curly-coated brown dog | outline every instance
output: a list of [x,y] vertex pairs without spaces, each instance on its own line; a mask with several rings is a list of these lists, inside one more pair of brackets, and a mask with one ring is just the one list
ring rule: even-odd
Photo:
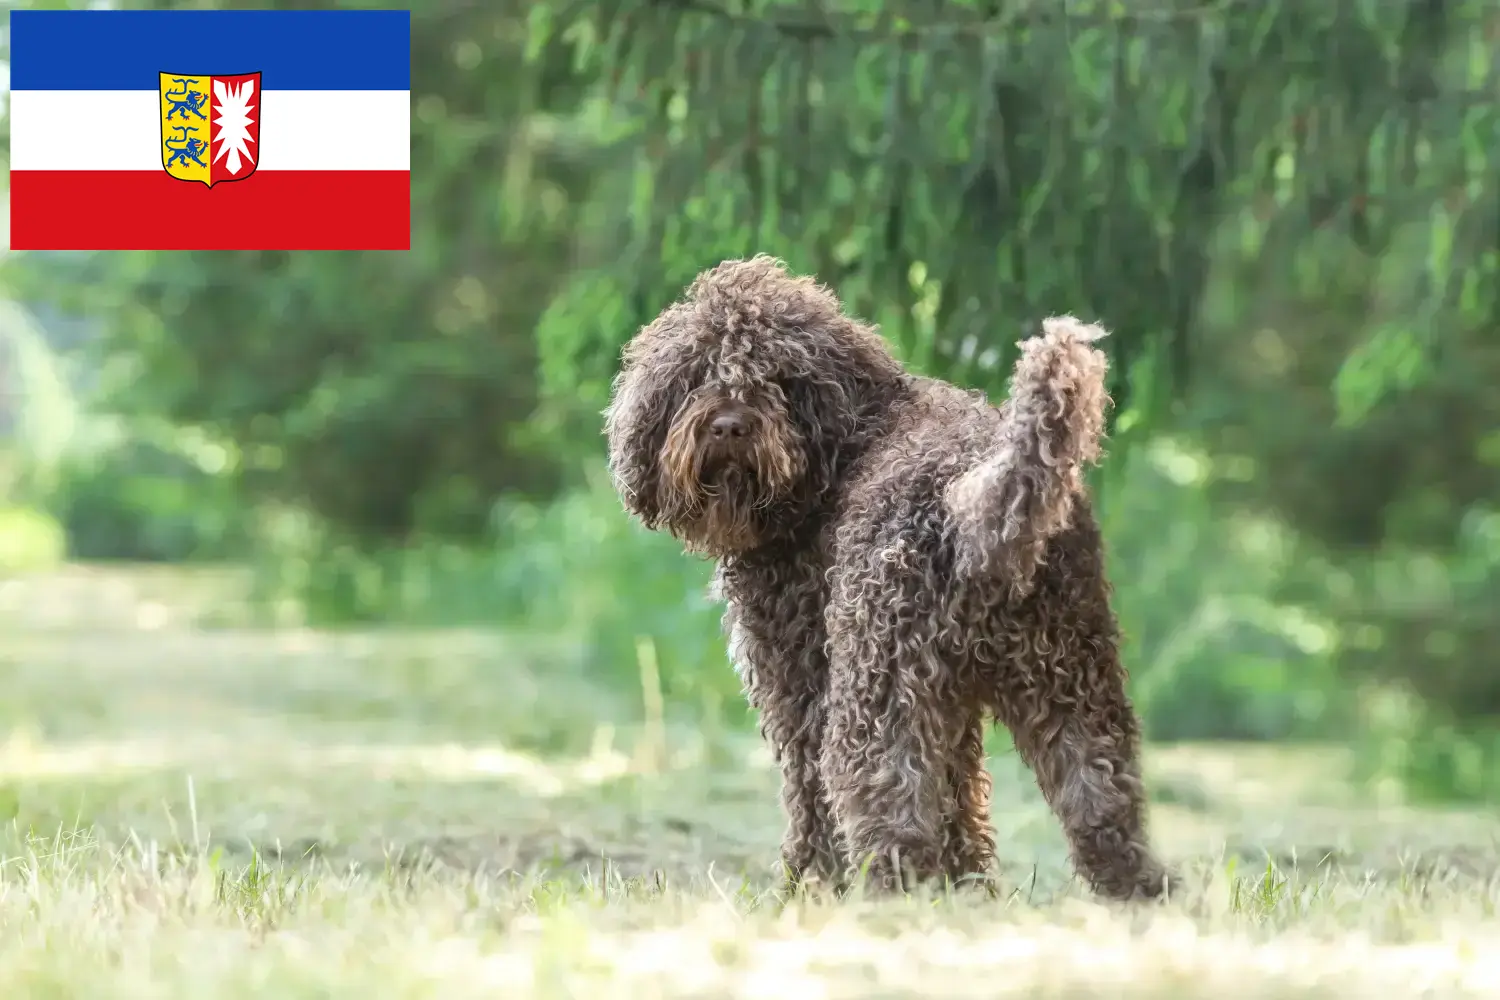
[[1119,899],[1160,896],[1167,874],[1147,845],[1139,764],[1139,727],[1125,689],[1099,531],[1084,490],[1082,468],[1099,457],[1106,404],[1104,355],[1090,344],[1106,331],[1066,317],[1045,320],[1042,336],[1024,342],[1007,401],[997,409],[978,394],[905,372],[873,328],[845,316],[834,293],[765,255],[713,267],[627,345],[606,419],[612,475],[627,509],[651,529],[666,528],[691,551],[714,557],[730,652],[782,770],[788,827],[781,852],[790,879],[841,884],[864,864],[876,887],[899,887],[916,879],[986,873],[995,855],[983,738],[986,713],[1006,725],[1066,832],[1076,867],[1100,895]]

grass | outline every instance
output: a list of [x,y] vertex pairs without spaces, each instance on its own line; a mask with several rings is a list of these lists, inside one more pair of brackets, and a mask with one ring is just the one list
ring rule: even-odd
[[[77,568],[0,586],[0,996],[120,998],[375,997],[653,998],[1030,997],[1337,997],[1482,995],[1500,988],[1500,857],[1494,815],[1374,805],[1341,779],[1351,763],[1331,750],[1159,747],[1148,758],[1157,839],[1189,879],[1169,905],[1131,910],[1098,904],[1069,879],[1061,838],[1013,756],[996,754],[996,817],[1008,894],[998,901],[930,893],[903,900],[811,900],[784,907],[768,892],[779,829],[775,773],[757,740],[672,717],[643,729],[640,699],[600,690],[565,645],[469,633],[256,631],[225,615],[233,596],[206,578]],[[225,625],[195,625],[206,609]]]

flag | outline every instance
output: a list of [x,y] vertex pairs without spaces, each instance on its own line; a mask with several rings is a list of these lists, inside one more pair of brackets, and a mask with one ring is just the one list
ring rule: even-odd
[[21,11],[11,12],[11,248],[52,250],[191,249],[408,249],[410,244],[410,16],[408,11],[335,10],[331,11]]

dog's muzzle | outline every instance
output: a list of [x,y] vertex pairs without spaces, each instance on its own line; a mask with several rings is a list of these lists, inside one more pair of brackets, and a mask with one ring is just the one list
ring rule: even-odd
[[700,474],[706,478],[712,478],[732,467],[750,470],[754,468],[754,435],[757,417],[747,408],[734,403],[715,412],[703,425],[700,431],[698,445],[701,455]]

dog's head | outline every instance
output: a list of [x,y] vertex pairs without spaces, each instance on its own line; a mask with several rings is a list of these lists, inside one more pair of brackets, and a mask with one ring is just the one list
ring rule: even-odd
[[905,375],[875,331],[843,315],[838,298],[810,278],[793,276],[774,258],[759,256],[749,260],[727,261],[699,275],[682,299],[670,306],[628,343],[606,417],[611,473],[626,507],[650,528],[665,528],[693,550],[718,557],[743,552],[792,531],[827,499],[866,439],[880,432],[880,417]]

